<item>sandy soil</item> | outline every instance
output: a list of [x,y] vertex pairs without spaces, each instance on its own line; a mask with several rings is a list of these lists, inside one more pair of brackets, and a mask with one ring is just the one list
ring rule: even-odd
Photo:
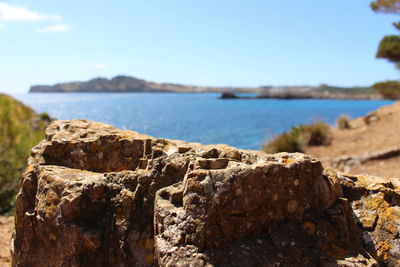
[[0,267],[11,266],[10,251],[10,243],[12,232],[14,220],[14,217],[10,216],[0,216]]
[[[384,107],[372,113],[369,117],[369,123],[365,122],[365,117],[355,119],[350,122],[351,129],[339,130],[341,129],[333,129],[333,140],[331,146],[311,147],[305,152],[324,161],[324,165],[330,165],[331,160],[341,156],[346,155],[362,156],[393,148],[400,148],[400,102],[395,103]],[[346,171],[353,174],[361,174],[393,178],[393,177],[400,178],[400,155],[383,160],[374,160],[359,164],[349,167]]]

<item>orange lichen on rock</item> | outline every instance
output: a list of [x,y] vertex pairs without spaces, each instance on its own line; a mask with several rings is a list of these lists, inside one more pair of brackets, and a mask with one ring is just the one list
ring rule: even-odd
[[289,158],[284,158],[283,161],[284,164],[290,164],[296,162],[296,160],[292,158],[288,157]]
[[314,223],[309,221],[307,221],[303,223],[302,228],[306,230],[309,235],[314,235],[316,230],[316,227]]
[[388,252],[390,251],[391,247],[391,246],[388,242],[382,241],[381,241],[376,245],[377,251],[377,255],[385,261],[389,260],[388,259]]

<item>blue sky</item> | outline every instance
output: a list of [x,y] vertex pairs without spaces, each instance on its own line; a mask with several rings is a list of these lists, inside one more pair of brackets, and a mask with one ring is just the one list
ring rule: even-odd
[[268,0],[118,0],[112,1],[104,0],[68,1],[40,0],[0,1],[0,92],[26,92],[30,85],[90,79],[99,76],[108,77],[123,74],[158,82],[172,82],[185,84],[227,86],[294,85],[315,85],[325,83],[342,86],[367,85],[384,79],[398,79],[400,74],[391,63],[374,58],[378,43],[385,34],[397,34],[391,23],[399,18],[392,15],[375,14],[369,8],[369,0],[337,0],[333,1],[305,0],[272,1]]

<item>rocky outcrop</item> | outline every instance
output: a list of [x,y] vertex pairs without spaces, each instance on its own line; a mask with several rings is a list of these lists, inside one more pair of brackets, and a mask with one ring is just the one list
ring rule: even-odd
[[375,266],[381,265],[396,266],[399,262],[400,198],[397,180],[371,184],[363,177],[343,175],[332,170],[324,170],[319,161],[303,154],[284,153],[268,155],[261,152],[240,150],[223,145],[211,146],[154,138],[129,131],[123,131],[103,124],[82,120],[53,122],[46,131],[46,139],[34,148],[26,170],[22,178],[22,186],[16,202],[15,229],[12,242],[12,266],[270,266]]

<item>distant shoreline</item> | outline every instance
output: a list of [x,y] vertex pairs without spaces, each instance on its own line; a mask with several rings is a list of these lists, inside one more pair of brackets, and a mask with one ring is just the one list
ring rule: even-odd
[[326,99],[349,100],[382,100],[384,99],[381,95],[377,94],[367,94],[333,93],[317,92],[313,92],[301,93],[275,93],[253,96],[242,96],[232,93],[223,93],[218,99],[225,100],[248,100],[271,99],[290,100],[313,99]]
[[[236,95],[229,97],[221,97],[225,99],[267,99],[271,98],[276,99],[374,99],[378,100],[383,98],[370,87],[340,87],[323,84],[316,86],[270,86],[248,87],[226,87],[185,85],[172,83],[159,83],[148,81],[130,76],[117,76],[111,79],[105,78],[97,78],[86,81],[77,81],[73,82],[59,83],[52,85],[41,85],[31,86],[29,93],[205,93],[230,94]],[[255,94],[255,97],[243,96],[239,94]]]
[[227,94],[213,91],[200,92],[194,91],[184,91],[180,92],[174,91],[72,91],[74,92],[68,91],[35,91],[33,92],[27,92],[30,94],[94,94],[137,94],[153,94],[153,93],[170,94],[219,94],[218,99],[225,100],[258,100],[267,99],[290,100],[322,99],[352,100],[385,100],[381,95],[377,94],[370,94],[366,95],[354,94],[356,95],[348,94],[337,94],[323,95],[318,93],[307,95],[279,95],[276,94],[272,95],[264,95],[244,96],[240,94],[255,94],[253,93],[233,93],[234,96],[223,96]]

